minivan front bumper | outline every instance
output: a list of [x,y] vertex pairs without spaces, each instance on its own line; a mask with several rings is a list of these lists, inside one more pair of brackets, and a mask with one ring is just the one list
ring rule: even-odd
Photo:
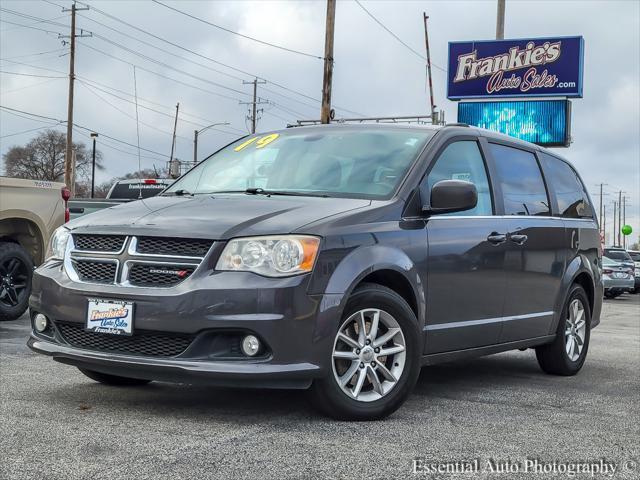
[[[31,314],[42,313],[52,321],[52,329],[44,334],[33,331],[28,343],[31,349],[63,363],[112,375],[184,383],[203,383],[227,386],[307,388],[315,377],[322,377],[330,366],[332,342],[342,306],[343,295],[307,295],[309,275],[281,278],[268,278],[245,272],[217,272],[194,275],[173,288],[144,288],[72,282],[59,264],[41,266],[35,273],[30,304]],[[177,355],[159,356],[119,351],[118,347],[108,351],[92,344],[79,345],[64,334],[60,326],[67,325],[80,335],[84,332],[89,299],[120,300],[134,303],[133,340],[139,334],[176,335],[193,339],[189,347]],[[256,335],[265,346],[264,352],[255,358],[243,356],[236,351],[235,357],[220,356],[216,335]],[[94,334],[106,337],[110,334]]]

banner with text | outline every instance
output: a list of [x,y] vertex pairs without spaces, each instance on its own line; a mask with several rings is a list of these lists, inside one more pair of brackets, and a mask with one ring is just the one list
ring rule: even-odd
[[583,83],[583,71],[584,41],[582,37],[567,37],[461,42],[449,42],[449,48],[447,97],[452,100],[467,98],[552,96],[571,97],[582,97]]

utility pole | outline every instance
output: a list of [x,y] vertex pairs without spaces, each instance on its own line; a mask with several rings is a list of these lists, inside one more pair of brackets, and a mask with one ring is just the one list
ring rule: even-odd
[[602,208],[602,224],[603,240],[605,245],[607,244],[606,239],[606,205],[603,205]]
[[96,156],[96,138],[98,137],[98,133],[92,132],[90,135],[93,141],[92,156],[92,169],[91,192],[91,198],[93,199],[94,198],[95,190],[95,178]]
[[619,194],[618,205],[618,223],[617,238],[618,242],[617,244],[618,246],[622,245],[621,239],[622,217],[622,195],[623,191],[621,190],[617,193]]
[[[73,168],[72,164],[73,130],[73,112],[74,90],[75,70],[74,66],[75,60],[75,41],[76,37],[92,36],[83,34],[75,35],[76,15],[76,11],[81,10],[88,10],[89,7],[78,8],[74,2],[70,10],[66,9],[61,10],[64,12],[70,11],[71,13],[70,48],[69,80],[68,95],[67,130],[66,139],[65,162],[65,168],[64,181],[68,188],[73,184],[72,173]],[[59,38],[67,38],[67,36],[59,36]]]
[[600,225],[602,233],[606,231],[605,230],[602,226],[603,212],[603,196],[605,195],[609,195],[603,193],[603,187],[608,184],[604,183],[600,183],[599,186],[599,218],[601,225]]
[[436,106],[434,102],[434,96],[432,80],[432,76],[430,56],[430,52],[428,36],[427,21],[429,17],[423,12],[424,27],[425,33],[425,39],[427,62],[427,71],[428,81],[430,96],[431,118],[431,124],[437,124],[437,117]]
[[336,0],[327,0],[326,26],[325,31],[325,44],[324,67],[322,94],[321,117],[321,123],[326,124],[330,123],[331,117],[331,98],[333,65],[334,33],[335,22]]
[[504,39],[505,9],[506,0],[497,0],[497,13],[496,36],[496,40],[500,40]]
[[[626,223],[626,196],[622,196],[622,221],[620,226],[620,230],[622,230],[622,227],[627,224]],[[622,245],[626,250],[626,239],[627,235],[622,235]]]
[[613,231],[612,242],[611,244],[615,246],[616,244],[616,234],[617,208],[617,203],[614,199],[613,206]]
[[243,84],[253,84],[253,102],[240,102],[240,104],[251,105],[251,113],[249,117],[251,124],[251,133],[255,134],[256,130],[258,109],[257,110],[257,105],[267,103],[269,103],[262,100],[258,99],[257,94],[257,84],[266,84],[266,81],[255,78],[252,82],[243,81]]
[[174,153],[176,138],[177,123],[179,110],[179,101],[176,105],[176,112],[174,121],[174,125],[172,141],[171,148],[170,158],[170,162],[173,162],[174,157]]

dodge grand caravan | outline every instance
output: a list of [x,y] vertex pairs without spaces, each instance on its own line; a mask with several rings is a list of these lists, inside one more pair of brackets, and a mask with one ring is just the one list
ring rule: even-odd
[[535,145],[487,131],[461,125],[438,128],[371,125],[302,127],[245,137],[211,155],[158,196],[110,208],[72,221],[53,234],[46,263],[35,272],[30,308],[33,329],[28,344],[35,351],[76,367],[89,378],[109,385],[141,385],[153,380],[235,386],[309,389],[314,402],[330,416],[352,419],[380,419],[397,409],[410,395],[423,365],[516,349],[534,348],[542,371],[558,375],[575,375],[584,364],[592,328],[599,323],[603,293],[598,227],[587,191],[573,167],[557,155]]

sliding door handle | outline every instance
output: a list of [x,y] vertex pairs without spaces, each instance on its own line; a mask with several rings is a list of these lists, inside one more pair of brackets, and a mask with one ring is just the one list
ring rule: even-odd
[[510,236],[510,240],[519,245],[523,245],[528,239],[528,236],[524,234],[511,234]]
[[495,232],[493,232],[487,237],[487,241],[495,245],[497,245],[501,244],[505,242],[507,238],[507,236],[508,235]]

